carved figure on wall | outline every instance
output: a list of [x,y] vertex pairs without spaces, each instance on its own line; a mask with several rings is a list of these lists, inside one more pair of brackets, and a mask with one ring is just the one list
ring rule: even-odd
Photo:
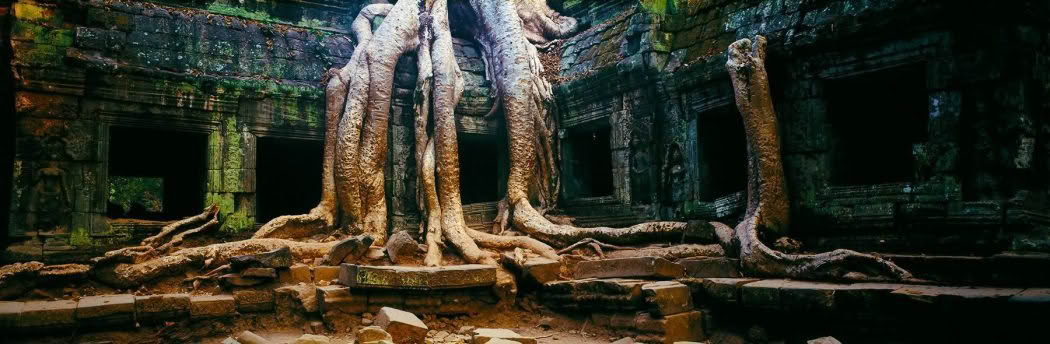
[[59,167],[57,162],[51,160],[46,167],[38,169],[34,174],[34,185],[32,189],[28,209],[29,213],[26,219],[27,227],[41,234],[50,233],[66,233],[72,203],[70,190],[66,178],[66,171]]
[[663,189],[666,201],[670,203],[680,202],[685,200],[688,190],[685,186],[686,185],[686,171],[682,152],[679,143],[671,143],[666,152],[662,169],[663,179]]

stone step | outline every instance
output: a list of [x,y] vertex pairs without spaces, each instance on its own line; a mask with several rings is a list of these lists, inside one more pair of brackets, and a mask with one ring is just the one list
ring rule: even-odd
[[711,278],[707,279],[685,278],[677,281],[690,286],[694,293],[694,302],[709,305],[735,304],[747,308],[790,311],[806,310],[832,312],[897,312],[911,310],[916,306],[963,310],[989,307],[1005,309],[1024,307],[1050,310],[1050,288],[1014,288],[945,286],[887,283],[835,283],[802,281],[779,279],[725,278]]
[[684,341],[700,341],[706,338],[704,330],[704,314],[699,311],[690,311],[673,315],[661,317],[654,316],[649,313],[591,313],[591,319],[595,325],[623,331],[629,331],[634,333],[633,340],[643,343],[672,343]]
[[948,284],[960,284],[1012,286],[1050,286],[1050,274],[1032,273],[1034,271],[1050,271],[1050,255],[1039,253],[1035,254],[1015,253],[1002,253],[989,256],[955,256],[933,255],[885,254],[881,255],[913,273],[916,277]]
[[687,285],[673,281],[647,281],[635,279],[626,279],[612,278],[610,279],[583,279],[545,283],[539,293],[542,302],[555,309],[613,312],[630,311],[647,311],[657,316],[665,316],[694,310],[692,298],[693,290]]
[[683,268],[679,265],[660,257],[631,257],[627,258],[618,258],[579,262],[576,266],[575,278],[641,278],[670,279],[682,277],[684,272]]
[[339,279],[340,284],[353,288],[403,289],[411,290],[446,289],[468,288],[493,285],[496,281],[496,267],[485,265],[468,265],[433,267],[389,266],[368,266],[352,264],[342,264]]

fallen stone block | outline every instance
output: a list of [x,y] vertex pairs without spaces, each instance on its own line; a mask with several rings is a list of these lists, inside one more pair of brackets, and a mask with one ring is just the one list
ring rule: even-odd
[[247,268],[240,272],[241,276],[249,278],[268,279],[273,279],[277,278],[277,274],[276,269],[272,268]]
[[25,302],[24,307],[17,323],[19,328],[59,328],[72,326],[76,324],[75,313],[77,305],[77,301],[67,300],[59,300],[57,301],[33,301]]
[[220,281],[224,288],[245,287],[250,287],[259,285],[268,281],[265,279],[241,276],[240,274],[226,274],[219,277]]
[[12,302],[0,301],[0,328],[12,328],[16,326],[19,318],[25,306],[24,302]]
[[370,235],[364,234],[344,239],[335,245],[321,260],[321,265],[337,266],[344,261],[354,261],[368,252],[370,247],[374,240]]
[[368,343],[372,343],[384,341],[393,341],[391,335],[378,326],[369,326],[361,328],[357,332],[357,341],[363,344]]
[[595,313],[591,315],[596,325],[636,332],[637,336],[632,340],[645,343],[655,342],[666,343],[673,343],[679,341],[699,341],[705,338],[703,331],[703,313],[698,311],[691,311],[662,317],[655,317],[648,313],[623,313],[603,314]]
[[524,282],[540,285],[560,279],[561,263],[550,259],[539,257],[528,258],[521,262],[517,261],[511,253],[505,253],[501,259],[502,264],[515,272],[521,277]]
[[390,334],[395,343],[404,343],[408,344],[423,343],[425,339],[428,328],[420,319],[413,314],[400,310],[388,307],[382,307],[378,313],[374,321],[375,325],[380,327]]
[[191,319],[196,319],[231,316],[237,311],[236,302],[233,295],[204,295],[200,296],[192,296],[190,299],[190,315]]
[[273,344],[270,341],[250,331],[243,331],[233,338],[242,344]]
[[130,294],[90,296],[81,298],[78,303],[76,314],[77,320],[85,324],[102,326],[117,325],[133,325],[135,320],[135,296]]
[[718,257],[695,257],[678,260],[676,263],[683,266],[684,276],[698,278],[737,278],[741,277],[739,270],[739,260],[730,258]]
[[642,277],[666,279],[681,278],[683,274],[683,267],[666,259],[658,257],[630,257],[628,258],[602,259],[600,260],[579,262],[576,266],[575,278],[611,278]]
[[273,268],[289,268],[292,264],[292,256],[289,247],[285,246],[273,251],[258,254],[237,256],[230,259],[230,266],[235,271],[242,271],[245,269],[254,267]]
[[297,338],[294,344],[330,344],[330,339],[326,336],[309,334],[305,334],[298,338]]
[[274,306],[274,294],[273,290],[252,290],[240,290],[234,291],[233,295],[239,312],[249,313],[252,312],[268,312],[273,310]]
[[274,290],[275,297],[274,306],[278,320],[286,324],[297,323],[303,320],[306,313],[314,313],[318,311],[315,287],[308,285],[296,285],[278,288]]
[[141,323],[157,323],[168,320],[176,320],[185,318],[189,315],[190,301],[190,296],[187,294],[163,294],[159,295],[137,296],[135,301],[136,315],[136,320]]
[[387,255],[394,264],[396,264],[400,261],[417,253],[419,249],[419,244],[411,236],[407,231],[402,230],[395,233],[389,237],[386,243],[385,248]]
[[817,338],[812,340],[807,341],[807,344],[840,344],[842,343],[835,338],[830,336],[826,336],[826,337]]
[[340,283],[347,286],[357,288],[414,289],[442,289],[461,288],[493,285],[496,281],[496,267],[485,265],[467,265],[436,267],[384,266],[366,266],[350,264],[343,264],[340,272],[339,279]]
[[506,339],[498,338],[494,338],[489,340],[484,342],[484,343],[489,344],[518,344],[521,342]]
[[537,344],[537,339],[530,337],[526,337],[508,329],[479,328],[474,330],[472,338],[472,343],[475,344],[498,343],[500,341],[508,341],[513,343],[528,344]]
[[329,281],[338,280],[341,268],[342,267],[336,266],[317,266],[313,268],[313,277],[315,281]]
[[641,288],[642,294],[651,311],[662,316],[676,314],[693,310],[692,293],[689,287],[681,283],[670,281],[662,281],[645,284]]

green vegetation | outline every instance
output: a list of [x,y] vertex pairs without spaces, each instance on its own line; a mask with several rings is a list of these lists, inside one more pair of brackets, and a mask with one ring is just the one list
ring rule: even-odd
[[124,212],[130,211],[134,205],[140,205],[146,212],[158,213],[163,211],[163,191],[164,189],[163,178],[151,177],[139,177],[109,176],[109,201],[123,207]]
[[325,26],[325,22],[321,20],[317,19],[312,19],[302,18],[296,25],[301,27],[314,28],[322,28]]
[[249,11],[241,7],[236,7],[218,2],[214,2],[208,6],[207,10],[213,13],[244,18],[259,21],[271,21],[273,20],[268,13],[261,11]]

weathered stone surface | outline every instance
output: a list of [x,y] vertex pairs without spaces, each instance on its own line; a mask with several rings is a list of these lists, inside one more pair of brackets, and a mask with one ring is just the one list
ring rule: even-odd
[[366,343],[382,341],[393,341],[391,335],[378,326],[368,326],[362,328],[357,331],[357,340],[362,343]]
[[739,260],[730,258],[718,257],[695,257],[678,260],[676,263],[683,267],[685,276],[697,278],[737,278],[741,277],[739,270]]
[[388,238],[385,247],[386,252],[391,261],[396,264],[408,257],[418,252],[419,248],[418,244],[407,231],[402,230],[395,233]]
[[78,321],[89,324],[96,325],[118,325],[133,324],[135,319],[135,306],[136,308],[135,296],[131,294],[121,294],[119,295],[87,296],[80,299],[77,306],[76,317]]
[[540,285],[549,282],[559,280],[562,263],[550,259],[539,257],[526,258],[524,262],[519,262],[509,253],[505,253],[501,258],[501,263],[516,272],[522,278],[524,282]]
[[681,266],[660,257],[631,257],[629,258],[603,259],[594,261],[588,261],[577,263],[575,277],[581,278],[641,277],[664,278],[668,279],[682,277],[683,271]]
[[413,314],[400,310],[388,307],[383,307],[376,316],[375,320],[375,325],[380,327],[390,334],[395,343],[402,343],[411,344],[424,342],[428,328],[420,319]]
[[30,301],[25,303],[22,313],[17,322],[19,328],[57,328],[71,326],[75,325],[76,322],[74,317],[77,305],[77,301],[67,300],[61,300],[57,301]]
[[136,296],[135,304],[136,312],[136,320],[143,323],[151,323],[169,320],[178,320],[189,316],[190,300],[189,294],[162,294],[158,295]]
[[240,274],[226,274],[219,277],[220,281],[225,288],[242,287],[249,287],[259,285],[268,281],[266,279],[250,277],[241,276]]
[[25,304],[24,302],[14,302],[0,301],[0,328],[10,328],[15,327],[24,308]]
[[244,313],[253,312],[268,312],[273,310],[274,306],[274,291],[269,289],[261,290],[249,290],[240,290],[234,291],[233,295],[237,306],[237,310]]
[[367,253],[374,240],[370,235],[364,234],[344,239],[338,243],[322,258],[322,265],[336,266],[340,265],[343,261],[355,261],[363,255]]
[[740,286],[753,282],[759,281],[759,279],[747,278],[709,278],[703,280],[703,288],[707,298],[721,302],[728,303],[737,303],[740,299]]
[[1023,304],[1037,304],[1050,305],[1050,288],[1029,288],[1009,298],[1009,302]]
[[247,268],[240,272],[241,276],[250,278],[269,279],[276,279],[277,275],[276,269],[270,268]]
[[310,266],[303,264],[295,264],[286,270],[282,270],[278,272],[280,282],[285,284],[304,283],[311,283],[313,280],[313,275]]
[[339,277],[340,283],[347,286],[358,288],[415,289],[443,289],[472,287],[493,285],[496,280],[496,267],[484,265],[467,265],[440,267],[377,266],[367,266],[348,264],[343,264]]
[[835,338],[830,336],[825,336],[827,337],[822,337],[810,340],[807,341],[807,344],[841,344],[841,342]]
[[242,332],[235,336],[235,339],[242,344],[273,344],[270,341],[248,330]]
[[273,251],[257,254],[250,255],[236,256],[230,259],[231,268],[235,271],[242,271],[247,268],[255,267],[274,268],[289,268],[292,264],[292,258],[290,248],[286,246]]
[[641,288],[642,294],[650,309],[656,314],[664,316],[680,313],[693,310],[692,293],[689,287],[681,283],[670,281],[663,281],[645,284]]
[[699,341],[705,338],[703,330],[703,313],[699,311],[692,311],[661,317],[655,317],[649,313],[592,313],[592,319],[597,326],[605,326],[616,329],[629,330],[638,334],[633,340],[646,343],[652,342],[673,343],[677,341]]
[[309,334],[305,334],[298,338],[297,338],[294,344],[330,344],[330,339],[326,336]]
[[642,297],[641,286],[650,282],[641,280],[629,279],[583,279],[577,280],[551,282],[544,285],[541,291],[541,301],[552,308],[575,310],[637,310],[642,308],[644,299]]
[[326,325],[331,329],[337,329],[342,327],[348,325],[351,319],[361,313],[365,312],[367,308],[367,297],[363,295],[357,296],[352,296],[350,292],[350,288],[337,285],[316,287],[316,298],[319,311]]
[[192,296],[190,299],[190,313],[191,319],[197,319],[215,317],[221,317],[233,315],[237,309],[236,302],[233,295],[203,295],[199,296]]
[[34,287],[37,282],[36,276],[45,265],[40,262],[28,262],[24,263],[16,263],[8,265],[0,266],[0,299],[7,299],[20,296]]
[[338,266],[317,266],[313,268],[313,276],[314,280],[318,282],[323,281],[330,281],[337,280],[339,276],[341,268]]
[[480,344],[493,343],[493,340],[506,340],[514,343],[529,344],[537,344],[537,339],[530,337],[526,337],[508,329],[480,328],[474,330],[473,333],[472,340],[473,344]]
[[611,344],[632,344],[636,343],[633,338],[629,337],[626,337],[622,338],[610,343]]
[[318,308],[317,303],[317,293],[314,286],[310,285],[297,285],[278,288],[274,290],[275,297],[274,306],[279,321],[286,323],[293,323],[301,321],[306,313],[312,313],[317,312]]
[[1021,293],[1024,289],[1010,288],[968,287],[936,286],[914,285],[909,285],[893,291],[891,294],[897,296],[926,303],[939,302],[968,303],[972,303],[1004,301],[1013,296]]

